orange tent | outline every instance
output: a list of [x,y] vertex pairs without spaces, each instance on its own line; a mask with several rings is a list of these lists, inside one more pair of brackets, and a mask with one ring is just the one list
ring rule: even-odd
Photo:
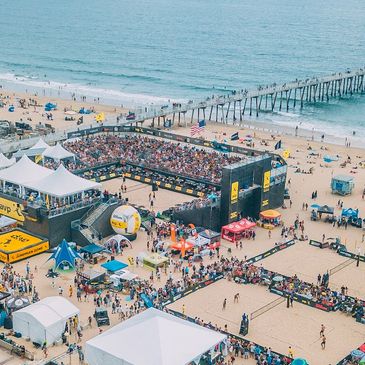
[[170,248],[173,250],[178,250],[180,251],[184,250],[184,251],[192,249],[195,246],[192,243],[184,241],[179,241],[181,242],[176,242],[172,244],[171,244]]

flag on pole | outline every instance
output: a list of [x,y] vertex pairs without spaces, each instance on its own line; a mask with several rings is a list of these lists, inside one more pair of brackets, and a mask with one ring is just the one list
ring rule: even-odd
[[193,136],[197,134],[199,134],[204,131],[206,125],[205,120],[202,120],[197,123],[191,126],[191,131],[190,129],[191,136]]
[[230,138],[231,141],[234,141],[239,139],[239,135],[237,131],[236,133],[233,133]]
[[282,145],[282,141],[280,139],[275,145],[275,150],[281,149]]

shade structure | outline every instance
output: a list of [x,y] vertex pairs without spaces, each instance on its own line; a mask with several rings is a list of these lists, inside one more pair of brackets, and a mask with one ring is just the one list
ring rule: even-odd
[[15,158],[8,159],[3,153],[0,153],[0,169],[4,169],[11,166],[16,163],[16,162]]
[[105,248],[99,245],[95,244],[90,244],[86,246],[85,246],[80,249],[81,252],[85,252],[90,254],[92,255],[98,253],[99,253],[105,250]]
[[319,212],[317,213],[328,214],[334,214],[334,208],[327,205],[322,205],[324,206],[319,207],[317,211]]
[[6,216],[0,216],[0,229],[14,224],[14,226],[17,222],[18,221],[12,218],[10,218]]
[[244,219],[241,220],[237,222],[231,223],[227,225],[222,227],[223,229],[228,230],[228,231],[234,233],[238,233],[247,230],[251,229],[256,226],[256,222],[252,222],[244,218]]
[[7,168],[0,171],[0,180],[12,183],[12,184],[21,185],[29,184],[35,181],[45,178],[54,173],[54,171],[39,165],[30,160],[27,156],[23,155],[15,164]]
[[119,244],[123,241],[125,241],[129,243],[129,244],[131,243],[130,240],[123,235],[119,234],[117,234],[113,236],[106,241],[106,245],[107,244],[114,242],[114,241],[118,243]]
[[186,251],[192,249],[194,246],[195,245],[187,241],[179,241],[181,242],[176,242],[171,244],[169,249],[182,251],[184,250]]
[[8,300],[6,305],[8,309],[12,312],[19,310],[31,304],[28,298],[26,297],[18,296],[14,296],[9,299]]
[[143,261],[144,265],[145,265],[152,268],[156,268],[162,266],[164,266],[169,260],[168,258],[163,256],[156,253],[152,253],[154,254],[144,256],[143,259]]
[[78,259],[82,259],[80,255],[75,251],[70,246],[65,239],[61,242],[61,243],[55,250],[51,256],[48,260],[54,259],[55,261],[55,268],[57,269],[62,263],[66,263],[71,267],[75,267],[75,260]]
[[21,333],[23,337],[28,337],[33,342],[42,344],[46,341],[48,346],[61,339],[61,337],[68,319],[79,314],[79,309],[65,298],[61,296],[52,296],[41,300],[24,308],[20,309],[13,313],[13,323],[14,331]]
[[307,361],[304,359],[300,358],[296,358],[296,360],[295,358],[291,364],[292,365],[307,365]]
[[[75,175],[70,172],[61,164],[57,169],[57,170],[52,172],[42,179],[37,180],[32,183],[26,184],[26,188],[27,187],[36,191],[56,197],[62,197],[69,196],[89,190],[96,189],[100,189],[101,184],[80,177]],[[1,173],[0,178],[1,180]]]
[[73,158],[76,156],[71,152],[67,151],[59,142],[55,146],[49,147],[42,153],[42,156],[45,157],[50,158],[57,161],[63,160],[64,159]]
[[270,209],[271,210],[268,210],[260,212],[260,217],[264,218],[265,219],[275,219],[280,217],[281,215],[278,211]]
[[101,265],[102,267],[108,271],[113,272],[115,272],[124,269],[124,268],[128,267],[128,265],[120,261],[116,260],[111,260]]
[[42,149],[44,150],[50,147],[42,138],[40,138],[37,143],[30,148],[31,149]]
[[[225,335],[176,317],[153,308],[149,309],[119,324],[86,342],[85,350],[86,360],[90,365],[184,365],[198,359],[205,353],[226,339]],[[137,347],[144,350],[138,351]]]

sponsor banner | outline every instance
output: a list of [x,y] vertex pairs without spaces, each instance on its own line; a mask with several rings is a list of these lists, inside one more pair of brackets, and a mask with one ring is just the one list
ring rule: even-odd
[[33,247],[19,251],[14,253],[8,254],[8,262],[11,263],[36,255],[49,249],[49,241],[38,244],[37,244]]
[[365,262],[365,256],[363,256],[350,252],[342,250],[339,250],[338,253],[339,255],[351,258],[355,260],[358,260],[359,258],[359,261]]
[[3,215],[7,216],[11,218],[15,219],[20,222],[24,222],[25,218],[23,214],[24,209],[23,205],[14,201],[0,197],[0,214]]
[[234,203],[236,203],[238,199],[239,187],[239,183],[240,182],[236,181],[231,184],[231,204]]
[[263,191],[265,192],[269,191],[270,186],[270,182],[271,172],[270,170],[265,172],[264,171],[263,184]]
[[263,253],[253,257],[246,261],[250,264],[254,263],[272,255],[295,244],[295,240],[291,240],[279,246],[273,248]]

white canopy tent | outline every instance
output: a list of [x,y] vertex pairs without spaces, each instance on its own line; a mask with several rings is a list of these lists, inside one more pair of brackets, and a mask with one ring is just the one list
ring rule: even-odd
[[75,155],[71,152],[67,151],[60,143],[58,143],[54,146],[50,146],[42,153],[42,157],[44,158],[48,158],[52,159],[56,161],[60,161],[64,159],[68,159],[70,158],[75,159]]
[[16,185],[22,186],[26,184],[46,177],[52,174],[54,171],[39,165],[30,160],[26,155],[23,155],[16,163],[9,167],[0,171],[0,180],[5,182],[9,182]]
[[29,184],[26,184],[26,187],[44,194],[59,198],[74,195],[88,190],[97,189],[101,188],[101,184],[99,183],[82,178],[75,175],[70,172],[61,164],[56,171],[51,171],[53,173],[44,178]]
[[31,149],[44,149],[44,150],[50,147],[42,138],[40,138],[37,143],[30,148]]
[[13,313],[13,327],[15,332],[21,333],[23,337],[30,338],[30,341],[42,344],[46,341],[48,346],[61,339],[62,334],[65,330],[65,326],[69,318],[79,315],[79,309],[66,299],[60,296],[51,296],[43,299],[37,302],[19,310]]
[[[85,352],[87,361],[89,365],[171,365],[187,365],[194,361],[198,362],[201,356],[225,340],[227,336],[153,308],[149,309],[119,324],[86,342]],[[136,347],[136,343],[138,348],[144,351],[139,351]]]
[[15,158],[8,159],[3,153],[0,153],[0,170],[7,168],[15,164],[16,160]]

